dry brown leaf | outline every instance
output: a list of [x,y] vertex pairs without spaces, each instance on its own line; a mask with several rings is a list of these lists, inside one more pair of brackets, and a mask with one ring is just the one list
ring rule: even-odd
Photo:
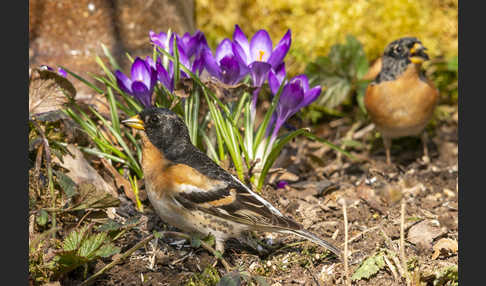
[[418,223],[410,228],[408,233],[407,240],[416,245],[422,246],[426,249],[432,248],[432,241],[436,238],[444,234],[444,230],[439,226],[437,221],[427,220]]
[[241,95],[245,92],[252,93],[256,88],[249,85],[245,83],[241,83],[234,85],[229,85],[219,81],[213,78],[211,78],[205,82],[206,86],[214,92],[217,98],[226,102],[229,101],[234,101],[239,99]]
[[72,144],[68,144],[67,149],[72,155],[68,154],[63,156],[63,163],[56,157],[54,157],[53,161],[69,171],[66,175],[70,177],[77,185],[81,185],[83,183],[87,183],[92,184],[98,188],[103,190],[107,192],[116,198],[119,198],[115,188],[111,185],[106,182],[101,176],[88,162],[84,157],[83,153],[76,147]]
[[433,247],[434,253],[433,253],[431,258],[434,260],[438,258],[442,252],[446,254],[450,253],[452,254],[457,253],[458,249],[458,245],[457,241],[452,239],[447,238],[443,238],[439,240],[438,240]]
[[70,81],[53,71],[34,69],[29,83],[29,116],[32,116],[42,114],[60,109],[69,101],[69,97],[74,98],[76,94],[76,90]]
[[[117,188],[123,188],[123,190],[126,196],[135,204],[137,204],[135,194],[131,185],[129,181],[120,174],[107,160],[103,159],[101,159],[101,161],[107,170],[111,173],[114,178],[115,182]],[[141,190],[139,190],[139,199],[142,201],[146,199],[147,197],[146,193]]]

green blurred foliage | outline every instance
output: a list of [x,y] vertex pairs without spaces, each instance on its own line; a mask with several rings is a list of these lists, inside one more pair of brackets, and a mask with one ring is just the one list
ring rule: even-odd
[[458,0],[439,0],[419,1],[397,0],[290,0],[256,1],[245,0],[239,1],[222,1],[196,0],[196,19],[198,28],[204,31],[212,48],[225,37],[231,38],[235,24],[239,24],[247,36],[252,36],[258,29],[268,29],[275,45],[289,28],[292,30],[292,46],[286,59],[287,69],[292,75],[303,72],[306,65],[317,57],[328,54],[333,44],[343,42],[347,34],[355,35],[363,45],[369,61],[377,58],[389,42],[404,36],[417,36],[427,48],[431,57],[443,56],[447,59],[457,55],[458,45]]
[[317,101],[308,108],[307,116],[315,123],[324,113],[338,115],[340,112],[334,108],[345,102],[350,102],[352,94],[357,94],[357,102],[364,114],[366,113],[363,101],[363,98],[369,81],[362,79],[368,71],[369,64],[362,45],[353,35],[347,35],[345,44],[338,43],[332,46],[328,56],[319,56],[315,61],[308,64],[305,71],[309,78],[311,86],[319,84],[323,89],[323,94],[319,97]]
[[457,104],[458,96],[458,56],[453,56],[453,57],[446,59],[443,57],[439,57],[431,60],[427,67],[426,66],[427,77],[432,80],[435,85],[439,90],[441,96],[440,103],[445,104]]

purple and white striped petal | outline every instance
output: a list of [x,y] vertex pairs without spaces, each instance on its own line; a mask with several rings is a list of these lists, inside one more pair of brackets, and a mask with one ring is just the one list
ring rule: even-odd
[[284,61],[283,60],[287,53],[290,47],[291,43],[291,30],[289,29],[286,34],[285,34],[272,52],[270,57],[268,61],[272,66],[274,68]]
[[266,62],[269,58],[272,52],[272,42],[270,37],[267,31],[263,30],[258,30],[252,38],[250,43],[250,47],[251,61],[262,61]]

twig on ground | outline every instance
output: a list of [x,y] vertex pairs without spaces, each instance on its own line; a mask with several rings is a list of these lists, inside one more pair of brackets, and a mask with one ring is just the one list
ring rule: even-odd
[[348,221],[347,216],[346,201],[344,198],[342,201],[343,210],[344,222],[344,233],[345,237],[344,248],[344,269],[345,273],[346,285],[350,286],[351,285],[350,276],[349,278],[348,259]]
[[405,246],[404,239],[404,235],[405,215],[405,208],[406,204],[404,199],[402,199],[401,206],[401,211],[400,232],[400,258],[403,270],[407,281],[407,285],[410,285],[411,279],[410,280],[410,275],[407,268],[406,261]]
[[398,273],[397,275],[396,270],[392,263],[390,262],[387,256],[388,255],[383,255],[384,260],[391,272],[393,276],[395,281],[398,283]]
[[[375,226],[367,229],[356,235],[350,239],[349,238],[348,243],[350,243],[359,238],[366,233],[367,233],[374,230],[378,229],[382,226],[380,225],[376,226]],[[340,245],[342,246],[345,244],[343,243]]]
[[[52,173],[51,158],[51,154],[48,140],[44,132],[41,127],[35,120],[31,120],[32,123],[34,127],[41,136],[42,138],[42,143],[44,147],[45,155],[45,163],[47,171],[48,179],[48,189],[50,190],[52,202],[52,207],[55,208],[56,198],[54,190],[54,187]],[[56,214],[52,212],[51,217],[52,215],[52,221],[51,228],[54,229],[56,228]],[[52,232],[53,237],[55,237],[55,232]]]

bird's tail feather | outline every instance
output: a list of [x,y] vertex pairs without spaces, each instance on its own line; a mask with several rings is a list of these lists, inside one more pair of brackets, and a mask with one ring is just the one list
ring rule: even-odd
[[330,243],[322,239],[321,239],[312,233],[304,230],[286,230],[285,232],[291,233],[299,236],[309,240],[324,247],[334,253],[337,257],[341,258],[341,251],[336,247]]

